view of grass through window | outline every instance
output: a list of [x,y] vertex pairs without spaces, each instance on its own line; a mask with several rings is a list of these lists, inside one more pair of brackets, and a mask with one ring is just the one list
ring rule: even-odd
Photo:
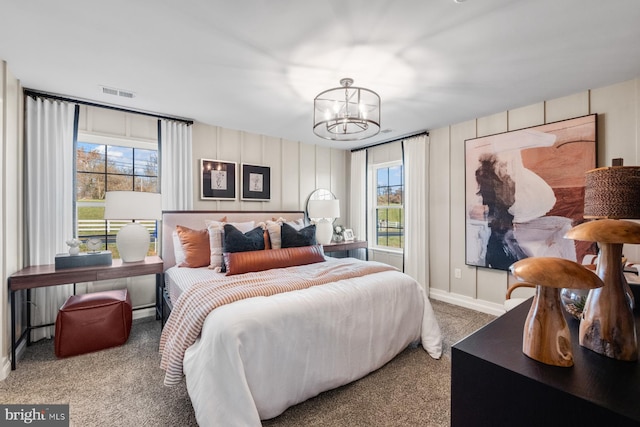
[[378,246],[394,248],[403,248],[404,244],[404,217],[403,202],[404,198],[403,177],[403,165],[395,165],[393,166],[376,168],[376,240]]
[[[157,150],[82,142],[78,142],[76,152],[76,184],[77,236],[82,242],[81,251],[87,251],[86,241],[91,238],[96,238],[102,241],[102,250],[111,250],[114,258],[120,258],[115,244],[115,237],[120,228],[125,225],[127,221],[104,220],[104,208],[105,192],[110,191],[133,191],[158,192],[158,155]],[[140,221],[150,231],[152,238],[148,255],[157,255],[157,236],[156,221]]]

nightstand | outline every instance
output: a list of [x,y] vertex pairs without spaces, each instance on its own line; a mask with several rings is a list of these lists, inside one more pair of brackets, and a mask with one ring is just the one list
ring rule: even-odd
[[[328,244],[322,245],[325,253],[329,256],[335,256],[339,257],[350,256],[366,260],[368,258],[366,250],[368,246],[367,241],[357,240],[352,241],[334,242]],[[364,256],[360,255],[364,251]]]
[[[546,365],[528,357],[522,352],[523,336],[523,327],[531,305],[530,301],[518,306],[452,346],[451,357],[451,426],[495,426],[499,425],[538,426],[599,425],[636,426],[640,425],[640,407],[634,399],[640,394],[640,365],[636,362],[622,361],[606,357],[579,345],[579,322],[564,312],[570,330],[574,362],[574,367],[568,368]],[[636,309],[634,316],[636,323],[640,325],[640,312]],[[636,298],[640,297],[640,288],[631,286]]]

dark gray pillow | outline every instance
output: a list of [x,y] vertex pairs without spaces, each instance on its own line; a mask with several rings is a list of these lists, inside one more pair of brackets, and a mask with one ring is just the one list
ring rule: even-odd
[[231,224],[224,224],[224,233],[223,252],[228,253],[261,250],[265,250],[264,231],[261,227],[257,227],[247,233],[243,233]]
[[313,224],[298,230],[286,223],[282,223],[281,236],[282,248],[299,247],[317,245],[316,236],[316,226]]

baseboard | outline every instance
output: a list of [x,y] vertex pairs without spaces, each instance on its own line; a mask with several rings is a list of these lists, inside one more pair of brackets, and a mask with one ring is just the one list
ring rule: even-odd
[[9,357],[2,357],[2,359],[0,359],[0,381],[2,381],[6,379],[11,371],[11,363],[9,359]]
[[133,320],[150,317],[155,317],[156,311],[155,307],[150,307],[148,308],[135,310],[134,309],[132,318]]
[[492,315],[499,316],[505,313],[504,305],[477,299],[462,295],[448,292],[433,288],[429,290],[429,297],[433,299],[467,308]]
[[[0,381],[6,379],[9,375],[11,371],[11,361],[10,359],[11,349],[8,350],[8,355],[3,357],[0,360]],[[20,365],[19,364],[20,359],[22,355],[26,350],[26,340],[22,340],[16,349],[16,359],[18,362],[16,365]]]

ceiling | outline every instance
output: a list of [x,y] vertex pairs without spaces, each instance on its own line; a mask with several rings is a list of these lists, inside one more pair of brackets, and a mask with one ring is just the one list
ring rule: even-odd
[[[344,148],[369,145],[633,78],[640,76],[640,4],[639,0],[468,0],[458,3],[453,0],[333,0],[313,1],[291,0],[183,0],[179,1],[135,0],[40,0],[19,1],[1,0],[0,57],[26,88],[145,111],[191,119],[208,124],[309,143]],[[313,96],[326,89],[338,86],[342,77],[352,77],[357,85],[376,91],[382,99],[381,134],[358,142],[329,142],[312,134]],[[103,94],[101,86],[135,92],[133,99]]]

